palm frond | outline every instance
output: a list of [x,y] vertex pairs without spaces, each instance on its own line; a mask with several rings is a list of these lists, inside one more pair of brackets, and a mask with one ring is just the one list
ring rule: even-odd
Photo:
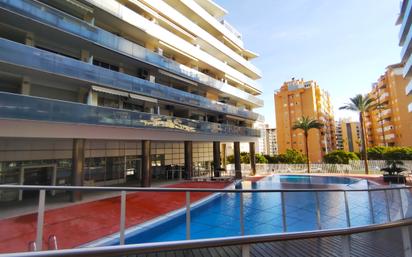
[[306,133],[311,129],[319,129],[323,127],[324,125],[324,124],[317,120],[306,116],[302,116],[301,118],[294,123],[292,129],[295,130],[300,129],[304,131]]

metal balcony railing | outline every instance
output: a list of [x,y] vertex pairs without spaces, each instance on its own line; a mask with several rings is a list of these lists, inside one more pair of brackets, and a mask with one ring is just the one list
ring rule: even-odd
[[7,93],[2,92],[0,95],[0,119],[16,119],[40,121],[57,122],[96,125],[106,125],[126,127],[143,128],[170,129],[184,131],[190,133],[213,133],[256,137],[260,135],[260,131],[254,129],[223,124],[199,121],[175,117],[110,108],[57,100]]
[[[85,40],[107,48],[146,63],[168,71],[183,77],[193,80],[202,84],[208,86],[235,97],[249,102],[260,107],[264,105],[262,100],[248,93],[230,85],[222,82],[196,70],[188,67],[149,50],[139,45],[94,26],[82,20],[78,19],[58,10],[36,1],[16,1],[0,0],[0,7],[5,9],[33,19],[31,22],[37,21],[60,30],[80,37]],[[250,81],[250,86],[257,88],[256,82]]]
[[[39,195],[37,216],[36,239],[37,253],[25,253],[7,254],[3,256],[110,256],[147,253],[210,247],[219,247],[231,245],[242,245],[243,256],[249,256],[250,252],[249,246],[257,243],[337,236],[342,236],[343,257],[350,257],[351,243],[348,236],[352,234],[367,232],[396,227],[407,227],[402,229],[403,251],[408,257],[411,253],[410,236],[408,226],[412,225],[410,187],[382,187],[363,189],[263,189],[256,190],[252,189],[204,189],[182,188],[147,188],[125,187],[83,187],[49,186],[28,186],[0,185],[0,191],[9,190],[38,191]],[[51,190],[77,192],[120,192],[119,231],[118,237],[120,246],[108,246],[96,247],[89,246],[85,248],[42,252],[46,203],[46,192]],[[158,243],[149,243],[125,245],[126,231],[127,193],[134,192],[181,193],[185,195],[185,206],[179,212],[185,217],[186,237],[187,241],[178,241]],[[239,199],[239,205],[228,207],[237,209],[240,235],[230,237],[189,240],[194,233],[191,226],[192,221],[191,214],[199,205],[191,200],[191,194],[208,193],[232,194]],[[255,209],[251,212],[249,204],[245,204],[246,198],[255,194],[264,195],[281,199],[279,206],[274,205],[275,208],[280,210],[280,216],[274,216],[273,219],[279,219],[284,232],[288,232],[289,223],[288,219],[292,218],[292,224],[299,218],[299,212],[314,212],[313,220],[306,219],[301,222],[318,224],[315,230],[303,232],[254,235],[248,234],[245,229],[247,223],[254,221],[250,215],[263,210]],[[306,203],[296,203],[296,198],[289,198],[291,194],[300,194],[302,193],[309,193],[315,198],[313,206]],[[364,209],[369,212],[368,223],[359,226],[353,223],[353,218],[360,217],[359,209]],[[327,223],[336,218],[336,215],[343,216],[345,220],[344,226],[327,230]],[[334,208],[335,217],[323,216],[322,213],[325,209]],[[341,203],[335,202],[329,203],[331,195],[339,194],[342,199]],[[357,199],[365,197],[365,201],[354,201],[349,199]],[[342,204],[343,213],[336,208]],[[302,207],[296,209],[298,204]]]
[[253,120],[261,118],[259,114],[230,105],[207,99],[207,98],[155,83],[126,74],[99,67],[91,64],[53,53],[28,46],[4,39],[0,39],[0,62],[23,67],[26,69],[32,69],[91,83],[105,86],[151,97],[175,103],[188,105],[194,107],[228,114]]

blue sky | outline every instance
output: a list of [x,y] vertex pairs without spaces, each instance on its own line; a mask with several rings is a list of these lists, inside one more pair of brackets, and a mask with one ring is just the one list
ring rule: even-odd
[[239,30],[243,35],[243,39],[247,48],[261,55],[252,62],[263,72],[263,78],[259,81],[263,89],[263,93],[261,97],[265,102],[265,107],[257,110],[265,116],[266,120],[271,126],[275,125],[273,91],[281,86],[283,82],[293,77],[308,80],[317,80],[321,87],[330,93],[334,104],[336,117],[356,117],[350,112],[338,111],[338,107],[347,102],[349,98],[359,93],[365,93],[369,91],[372,85],[385,70],[386,66],[400,61],[400,48],[398,44],[398,35],[399,27],[395,23],[400,7],[400,0],[276,0],[214,0],[230,12],[225,19]]

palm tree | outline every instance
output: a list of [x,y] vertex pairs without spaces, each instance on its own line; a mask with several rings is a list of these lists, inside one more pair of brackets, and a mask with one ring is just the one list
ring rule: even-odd
[[350,102],[343,106],[338,109],[343,110],[349,110],[354,111],[359,113],[359,119],[361,127],[361,133],[362,151],[362,155],[364,160],[365,168],[365,174],[369,174],[368,160],[367,153],[366,131],[365,124],[365,113],[375,108],[375,99],[371,97],[368,95],[363,96],[362,94],[359,94],[354,97],[350,98]]
[[309,153],[308,140],[309,130],[312,129],[319,129],[323,127],[323,124],[317,120],[316,119],[312,119],[309,117],[302,116],[300,119],[295,122],[292,128],[294,130],[300,129],[303,130],[305,139],[305,144],[307,163],[307,172],[310,173],[310,166]]

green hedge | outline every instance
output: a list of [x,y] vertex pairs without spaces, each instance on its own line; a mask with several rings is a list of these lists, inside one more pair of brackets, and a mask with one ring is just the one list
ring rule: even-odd
[[368,148],[368,159],[373,160],[412,160],[412,147],[389,147],[378,146],[374,147]]
[[[250,163],[250,154],[247,152],[241,152],[240,155],[240,159],[241,163],[247,164]],[[257,163],[268,163],[268,160],[263,155],[259,154],[255,154],[256,162]],[[234,155],[229,155],[231,156],[227,156],[227,162],[233,164],[234,162]]]
[[327,154],[323,157],[323,159],[325,163],[336,164],[349,164],[349,161],[352,160],[359,160],[359,158],[356,154],[352,152],[348,152],[341,150],[335,150]]
[[[281,154],[272,156],[259,154],[256,154],[256,162],[259,163],[268,163],[272,164],[277,163],[301,164],[306,162],[306,157],[302,154],[296,150],[288,149],[285,154]],[[249,153],[245,152],[241,152],[240,156],[241,162],[242,163],[250,163]],[[227,162],[230,163],[234,163],[234,156],[232,155],[227,157]]]

